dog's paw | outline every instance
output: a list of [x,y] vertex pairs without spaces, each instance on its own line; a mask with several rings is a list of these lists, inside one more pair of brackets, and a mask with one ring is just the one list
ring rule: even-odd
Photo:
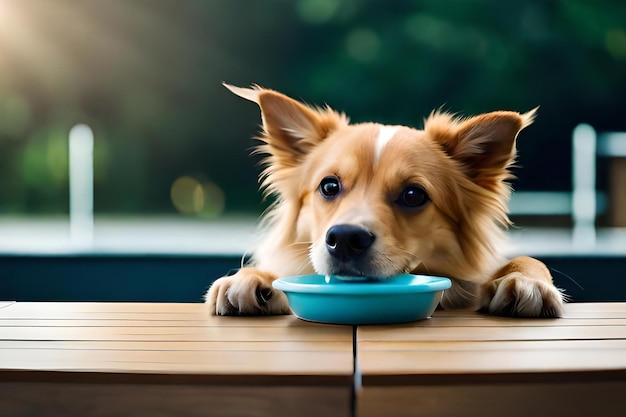
[[252,268],[243,268],[233,275],[220,278],[214,282],[206,294],[205,299],[212,313],[216,315],[269,315],[290,314],[290,309],[285,294],[272,288],[272,282],[277,278],[272,274]]
[[487,307],[488,312],[493,315],[509,316],[516,317],[560,317],[562,314],[562,308],[564,300],[563,294],[552,284],[541,280],[528,278],[519,272],[513,272],[509,274],[497,279],[494,283],[497,287],[494,295]]

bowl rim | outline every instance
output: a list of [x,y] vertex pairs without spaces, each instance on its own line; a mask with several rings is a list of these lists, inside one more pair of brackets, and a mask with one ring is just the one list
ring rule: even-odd
[[[402,274],[392,277],[394,281],[387,280],[383,279],[374,281],[361,279],[352,281],[344,279],[339,283],[334,284],[325,282],[325,275],[313,274],[279,278],[272,283],[274,288],[285,292],[318,294],[323,295],[364,295],[397,294],[424,293],[439,291],[447,289],[451,287],[451,280],[448,278],[436,276],[412,274]],[[313,277],[321,281],[318,283],[305,283],[301,282],[303,279]],[[404,282],[396,282],[399,280]]]

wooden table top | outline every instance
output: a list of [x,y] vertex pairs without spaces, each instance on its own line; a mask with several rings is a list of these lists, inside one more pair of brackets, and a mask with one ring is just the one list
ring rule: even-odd
[[618,372],[626,375],[626,303],[566,304],[563,318],[556,319],[525,319],[485,316],[473,312],[453,311],[439,311],[430,319],[409,324],[388,326],[361,326],[357,330],[358,361],[364,384],[399,381],[414,383],[433,383],[432,376],[449,381],[461,375],[475,375],[477,380],[495,374],[501,381],[504,375],[514,375],[517,379],[523,375],[585,372]]
[[493,317],[466,312],[437,312],[431,319],[404,325],[358,327],[357,332],[357,360],[361,378],[357,395],[357,407],[360,417],[471,416],[561,416],[624,415],[626,411],[626,303],[598,303],[594,304],[570,304],[565,307],[564,317],[557,319],[521,319]]
[[126,374],[125,378],[142,375],[156,376],[188,382],[201,379],[202,383],[272,383],[277,384],[318,381],[327,384],[351,384],[353,373],[353,327],[316,324],[302,321],[292,316],[252,317],[216,317],[210,315],[204,304],[126,303],[50,303],[2,302],[0,306],[0,380],[12,370],[31,371],[63,371],[66,379],[103,373]]
[[[0,302],[0,369],[151,373],[251,377],[257,375],[312,376],[343,380],[351,376],[354,370],[352,337],[353,327],[309,323],[290,316],[256,317],[211,317],[203,304],[137,303],[52,303]],[[356,332],[358,364],[364,383],[411,377],[413,382],[436,375],[463,375],[515,374],[604,371],[626,371],[626,303],[567,304],[564,317],[559,319],[518,319],[495,317],[460,311],[437,311],[431,319],[408,324],[359,327]]]
[[[290,316],[258,317],[211,317],[203,304],[131,303],[50,303],[0,302],[0,401],[8,411],[38,415],[30,409],[38,403],[40,413],[52,415],[84,415],[95,406],[109,408],[112,415],[132,415],[133,410],[160,410],[171,407],[164,415],[202,415],[211,407],[221,416],[251,415],[410,416],[480,415],[484,416],[571,415],[593,415],[595,410],[626,411],[623,395],[626,389],[626,303],[568,304],[561,319],[518,319],[494,317],[463,311],[438,311],[428,320],[398,325],[374,326],[338,326],[309,323]],[[77,397],[86,401],[77,408]]]

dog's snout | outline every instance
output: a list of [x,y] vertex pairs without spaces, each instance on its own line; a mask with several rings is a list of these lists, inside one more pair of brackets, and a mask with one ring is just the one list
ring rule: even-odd
[[326,235],[326,246],[329,253],[334,257],[342,261],[348,261],[356,258],[368,249],[373,243],[375,239],[375,235],[362,227],[353,225],[335,225],[330,228]]

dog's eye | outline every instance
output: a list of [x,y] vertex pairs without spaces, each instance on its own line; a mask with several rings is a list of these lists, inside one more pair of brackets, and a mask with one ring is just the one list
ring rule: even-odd
[[410,185],[404,189],[396,201],[401,207],[406,208],[413,209],[420,208],[426,204],[430,201],[430,199],[424,188],[418,185]]
[[329,176],[322,179],[319,186],[319,191],[326,199],[331,199],[337,196],[341,190],[341,185],[340,181],[337,177],[333,176]]

